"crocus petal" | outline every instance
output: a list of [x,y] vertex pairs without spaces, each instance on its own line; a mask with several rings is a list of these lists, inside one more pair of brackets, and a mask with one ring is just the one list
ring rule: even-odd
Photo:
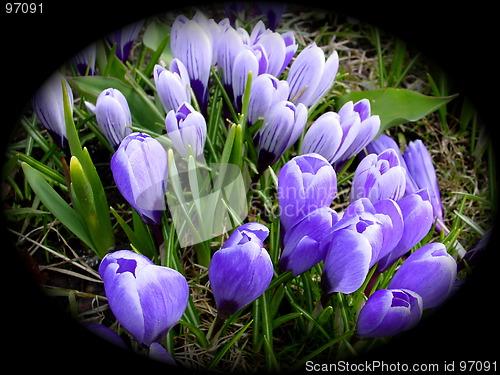
[[308,129],[302,141],[300,152],[301,154],[312,153],[316,153],[321,155],[327,159],[332,164],[336,159],[335,157],[341,144],[342,134],[342,129],[340,125],[338,113],[332,112],[326,112],[317,119]]
[[168,365],[177,366],[177,364],[174,359],[168,351],[160,344],[156,342],[155,342],[150,345],[149,350],[149,358],[154,360],[168,364]]

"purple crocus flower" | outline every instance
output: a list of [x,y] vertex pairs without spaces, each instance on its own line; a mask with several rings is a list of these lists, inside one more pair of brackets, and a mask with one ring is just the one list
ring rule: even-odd
[[158,96],[167,114],[170,110],[176,110],[182,103],[191,101],[191,95],[189,87],[190,82],[189,75],[183,63],[178,59],[174,58],[171,62],[168,70],[158,65],[155,66],[154,71],[154,80],[158,95]]
[[248,122],[252,124],[256,123],[259,119],[263,119],[271,108],[277,103],[281,101],[285,101],[288,97],[289,91],[289,86],[287,81],[278,80],[275,76],[265,73],[253,78],[252,83],[249,100],[248,111]]
[[45,127],[54,140],[60,147],[61,149],[65,149],[67,145],[66,128],[64,115],[63,96],[62,85],[64,81],[68,94],[71,110],[73,110],[73,94],[69,85],[62,73],[56,72],[41,86],[32,98],[32,102],[33,108],[42,125]]
[[132,132],[131,128],[132,122],[130,110],[126,98],[118,89],[108,88],[101,93],[97,99],[94,111],[98,125],[101,130],[114,149],[116,150],[123,139]]
[[273,275],[273,265],[268,252],[264,249],[262,240],[266,238],[269,230],[261,224],[254,223],[250,226],[243,226],[236,229],[230,236],[222,248],[214,253],[208,270],[210,282],[220,317],[226,318],[246,306],[260,296],[268,287]]
[[337,152],[341,144],[343,132],[340,122],[340,118],[338,114],[330,111],[323,114],[314,121],[307,131],[302,141],[300,152],[301,154],[312,153],[316,153],[321,155],[327,159],[332,164],[337,160],[338,154]]
[[203,112],[206,107],[208,99],[208,84],[213,55],[213,50],[210,32],[195,20],[189,20],[185,15],[180,15],[175,20],[171,29],[171,47],[172,55],[182,61],[186,68],[190,78],[190,84],[197,99],[199,105]]
[[337,163],[343,162],[358,154],[361,150],[371,142],[378,132],[380,128],[380,119],[378,115],[371,115],[371,109],[369,100],[363,99],[355,103],[351,101],[344,104],[338,112],[340,119],[340,124],[342,128],[342,136],[341,145],[337,151],[335,158]]
[[73,56],[72,60],[79,74],[83,76],[87,74],[90,75],[94,75],[95,71],[96,51],[96,46],[94,43],[89,45],[85,48],[78,52]]
[[402,289],[380,289],[373,293],[368,299],[359,314],[357,325],[357,332],[363,339],[376,338],[391,336],[412,328],[416,326],[420,320],[422,315],[422,298],[416,293],[410,290]]
[[178,272],[169,268],[156,265],[146,257],[128,250],[120,250],[109,254],[103,258],[98,271],[104,283],[104,288],[109,305],[115,317],[120,323],[137,341],[141,345],[146,347],[155,342],[162,341],[170,329],[179,321],[187,306],[189,293],[186,279]]
[[252,73],[252,76],[256,76],[260,73],[259,60],[260,54],[256,55],[251,49],[243,48],[236,56],[232,72],[232,79],[231,77],[232,86],[231,86],[234,103],[237,110],[241,110],[242,100],[247,82],[249,73]]
[[275,30],[279,24],[282,15],[285,9],[286,4],[282,2],[257,2],[256,4],[259,10],[265,15],[267,21],[268,29]]
[[314,43],[312,43],[300,52],[290,67],[287,79],[290,85],[290,94],[289,99],[296,104],[301,103],[309,107],[316,103],[332,86],[339,67],[339,58],[336,50],[325,60],[325,56],[323,50]]
[[168,136],[172,141],[175,148],[183,158],[189,158],[189,146],[191,146],[195,157],[202,158],[205,144],[207,128],[205,118],[188,103],[183,103],[176,111],[172,110],[167,114],[165,122]]
[[317,154],[305,154],[293,158],[284,165],[281,169],[278,176],[278,198],[280,210],[280,220],[284,233],[305,216],[318,208],[330,206],[337,192],[337,181],[336,174],[331,165],[321,156]]
[[162,218],[162,213],[165,208],[164,196],[166,189],[166,181],[168,172],[167,165],[167,154],[159,141],[146,134],[136,132],[126,136],[112,157],[110,165],[115,183],[121,194],[127,201],[139,214],[145,223],[149,225],[159,225]]
[[338,220],[338,216],[335,211],[328,207],[320,207],[307,215],[300,220],[287,231],[284,237],[284,248],[280,259],[279,266],[281,270],[292,270],[294,277],[310,269],[325,257],[324,247],[319,246],[321,242],[328,231]]
[[282,101],[275,104],[269,111],[258,134],[259,139],[258,146],[259,150],[258,159],[258,167],[260,172],[264,171],[267,167],[274,164],[284,152],[296,142],[302,133],[307,120],[307,108],[301,103],[295,105],[288,101]]
[[149,358],[172,366],[177,366],[177,364],[175,360],[172,356],[162,345],[157,342],[154,342],[150,345],[149,350]]
[[141,20],[134,23],[128,25],[109,34],[106,38],[109,44],[112,46],[116,43],[116,55],[123,63],[127,60],[130,54],[132,46],[144,23],[144,20]]
[[457,276],[457,264],[453,257],[447,253],[446,248],[442,243],[434,242],[423,246],[410,255],[403,263],[393,277],[388,287],[392,289],[409,289],[419,294],[422,298],[422,304],[424,309],[438,306],[446,300],[451,292]]
[[363,158],[357,167],[353,178],[351,192],[351,201],[366,197],[373,202],[383,199],[389,199],[398,200],[404,195],[406,186],[406,171],[401,165],[397,154],[394,149],[390,148],[378,154],[370,154]]
[[406,253],[427,235],[432,226],[434,220],[432,212],[432,207],[429,194],[427,189],[423,189],[415,193],[408,195],[397,201],[403,215],[404,227],[403,234],[401,239],[391,252],[379,260],[379,270],[382,272],[389,268],[394,262]]
[[429,190],[430,198],[433,209],[434,217],[438,219],[437,227],[439,231],[443,220],[443,210],[439,188],[435,169],[429,151],[421,140],[417,140],[409,143],[404,152],[404,158],[408,172],[409,179],[413,181],[413,185],[416,186],[416,190],[426,188]]

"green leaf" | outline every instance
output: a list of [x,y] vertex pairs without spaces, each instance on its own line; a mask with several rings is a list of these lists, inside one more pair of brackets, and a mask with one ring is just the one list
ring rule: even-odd
[[337,111],[341,106],[350,101],[356,102],[365,98],[370,100],[371,106],[371,114],[380,116],[381,124],[379,134],[391,127],[407,122],[416,121],[435,111],[456,97],[459,94],[441,97],[426,96],[416,92],[404,89],[387,88],[361,92],[352,92],[340,98],[337,103]]
[[52,213],[58,220],[92,249],[95,251],[95,247],[91,238],[83,222],[80,217],[45,180],[43,175],[27,164],[23,162],[22,167],[26,179],[37,196],[40,200]]
[[[144,45],[151,51],[156,53],[161,50],[161,54],[157,56],[163,60],[168,63],[173,59],[170,49],[170,36],[169,38],[170,31],[170,27],[155,20],[149,24],[144,34],[143,41]],[[158,61],[158,58],[157,59],[154,61]]]

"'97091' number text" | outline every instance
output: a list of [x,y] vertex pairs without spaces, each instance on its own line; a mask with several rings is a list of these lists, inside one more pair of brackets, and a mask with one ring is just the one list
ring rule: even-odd
[[7,14],[26,14],[30,13],[33,14],[37,13],[41,14],[42,12],[42,3],[26,3],[16,2],[14,3],[6,3],[5,6],[5,10]]

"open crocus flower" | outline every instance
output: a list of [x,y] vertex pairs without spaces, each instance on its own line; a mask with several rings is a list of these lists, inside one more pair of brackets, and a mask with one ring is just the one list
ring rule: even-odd
[[389,268],[394,262],[406,253],[427,235],[434,221],[432,211],[429,194],[427,188],[406,196],[397,201],[403,215],[404,227],[403,234],[397,245],[385,256],[380,259],[379,264],[379,270],[382,272]]
[[186,279],[178,271],[165,267],[156,265],[144,256],[128,250],[120,250],[109,254],[104,257],[99,267],[99,273],[104,283],[104,288],[109,305],[116,318],[125,329],[143,346],[149,347],[152,343],[162,341],[170,329],[179,321],[187,306],[189,293]]
[[191,101],[191,94],[189,88],[190,81],[188,73],[183,63],[178,59],[174,58],[171,62],[168,70],[157,64],[154,69],[154,80],[158,95],[159,98],[167,114],[170,110],[176,110],[182,103]]
[[305,216],[316,209],[323,207],[329,207],[335,197],[337,190],[337,180],[335,171],[328,161],[318,154],[307,154],[294,157],[282,167],[278,176],[278,197],[280,212],[280,220],[284,233]]
[[61,73],[56,72],[47,80],[35,94],[32,99],[33,108],[41,123],[47,130],[57,144],[63,149],[67,146],[66,127],[64,115],[63,96],[62,86],[63,82],[66,86],[69,98],[69,101],[72,111],[73,107],[73,94],[68,83]]
[[420,321],[422,314],[422,298],[416,293],[410,290],[402,289],[380,289],[373,293],[368,299],[359,314],[357,326],[357,332],[363,339],[384,337],[391,336],[412,328]]
[[167,154],[160,142],[148,135],[143,133],[132,133],[124,138],[118,149],[112,157],[110,165],[115,183],[121,194],[127,201],[139,214],[145,223],[149,225],[159,225],[162,217],[162,213],[165,208],[165,201],[164,197],[166,189],[166,181],[168,173],[167,162]]
[[369,199],[373,202],[383,199],[389,199],[398,200],[404,195],[406,186],[406,171],[401,165],[396,151],[390,148],[378,154],[370,154],[363,158],[357,167],[353,179],[351,191],[351,201],[365,197]]
[[96,102],[95,110],[96,119],[99,127],[113,148],[116,150],[123,139],[133,131],[131,129],[132,123],[130,110],[125,96],[118,89],[108,88],[99,95]]
[[291,65],[287,79],[290,85],[290,91],[289,100],[296,104],[301,103],[308,107],[316,103],[332,86],[339,67],[339,58],[336,50],[325,60],[325,55],[322,49],[315,44],[317,43],[312,43],[302,50]]
[[292,270],[294,277],[310,269],[325,257],[324,247],[319,246],[321,242],[328,231],[338,220],[338,216],[335,211],[328,207],[320,207],[303,218],[290,228],[284,237],[284,247],[279,264],[281,270]]
[[167,114],[165,122],[167,133],[169,137],[172,141],[175,148],[183,158],[187,158],[189,155],[189,146],[191,146],[195,157],[199,158],[203,156],[204,147],[206,139],[207,128],[205,119],[202,114],[198,112],[188,103],[183,103],[176,111],[172,110]]
[[208,101],[208,83],[213,56],[212,39],[209,31],[201,24],[195,20],[189,20],[185,15],[179,15],[175,20],[171,29],[171,39],[170,37],[172,55],[180,60],[185,66],[190,78],[190,84],[196,97],[202,111],[205,109]]
[[269,166],[274,164],[284,152],[294,144],[300,136],[305,126],[307,119],[307,109],[301,102],[297,106],[288,101],[282,101],[275,104],[269,111],[258,134],[259,139],[258,146],[259,150],[258,157],[258,168],[261,173]]
[[286,100],[288,98],[289,90],[289,86],[287,81],[282,81],[271,75],[265,73],[253,78],[250,93],[248,108],[248,122],[252,124],[256,123],[259,119],[263,119],[271,108],[273,108],[276,103]]
[[447,253],[446,248],[442,243],[434,242],[423,246],[410,255],[404,262],[393,277],[388,288],[397,289],[409,289],[419,294],[422,298],[422,303],[424,309],[438,306],[445,301],[448,297],[456,280],[457,272],[457,264],[453,257]]
[[262,241],[267,237],[268,231],[262,224],[254,223],[250,226],[243,226],[235,229],[221,249],[214,253],[209,268],[209,278],[219,315],[226,318],[238,311],[259,297],[268,287],[273,275],[273,265],[268,252],[264,249]]

